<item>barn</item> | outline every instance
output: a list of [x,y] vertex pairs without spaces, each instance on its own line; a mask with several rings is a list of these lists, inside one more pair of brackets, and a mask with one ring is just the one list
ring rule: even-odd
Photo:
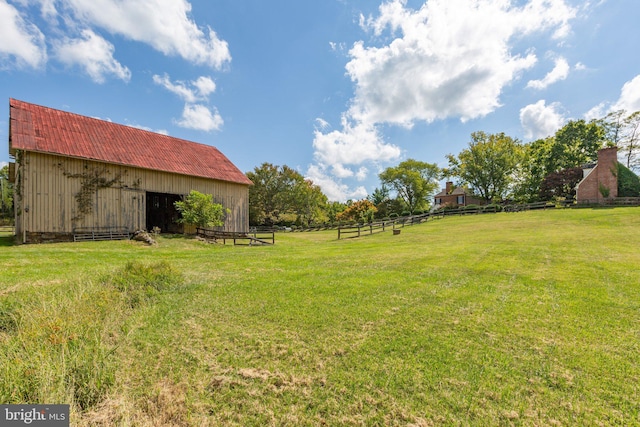
[[227,157],[214,147],[21,101],[10,98],[9,152],[15,162],[11,167],[14,184],[15,228],[18,241],[24,243],[73,240],[75,235],[116,235],[120,232],[157,229],[170,233],[193,232],[177,222],[179,215],[174,206],[174,202],[180,200],[192,190],[213,195],[214,200],[229,210],[223,227],[223,231],[248,232],[248,190],[251,182]]

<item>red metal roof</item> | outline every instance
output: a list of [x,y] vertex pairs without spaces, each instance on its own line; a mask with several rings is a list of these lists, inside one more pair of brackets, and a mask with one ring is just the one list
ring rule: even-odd
[[131,166],[148,169],[250,185],[251,181],[223,154],[215,147],[184,140],[131,127],[10,99],[10,151],[21,150],[39,152]]

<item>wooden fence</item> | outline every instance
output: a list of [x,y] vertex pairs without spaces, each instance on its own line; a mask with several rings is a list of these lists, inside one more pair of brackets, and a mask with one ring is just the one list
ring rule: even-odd
[[216,242],[221,240],[224,245],[227,240],[233,241],[233,245],[243,244],[251,246],[258,245],[275,245],[275,232],[270,229],[253,229],[249,232],[233,232],[202,228],[197,228],[196,231],[197,236],[207,240],[215,241]]
[[418,224],[431,220],[443,218],[443,214],[440,212],[438,213],[428,213],[419,215],[404,217],[400,217],[395,219],[362,224],[355,224],[339,226],[338,229],[338,239],[360,237],[364,235],[370,235],[390,230],[394,230],[394,234],[399,234],[401,228]]
[[540,202],[525,204],[493,205],[461,207],[456,209],[451,209],[436,211],[414,216],[402,217],[392,220],[382,221],[363,224],[342,225],[338,227],[338,239],[359,237],[389,230],[397,230],[407,225],[412,225],[421,223],[429,220],[442,218],[446,216],[453,216],[481,214],[504,212],[517,212],[537,210],[544,210],[562,208],[582,208],[626,206],[640,206],[640,198],[617,198],[603,201],[599,200],[589,201],[578,204],[571,200],[558,202]]

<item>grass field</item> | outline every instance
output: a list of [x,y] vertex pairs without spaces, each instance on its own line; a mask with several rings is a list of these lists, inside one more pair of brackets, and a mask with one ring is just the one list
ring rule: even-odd
[[448,218],[406,228],[396,237],[389,232],[357,239],[337,240],[337,232],[277,234],[274,247],[242,247],[210,245],[184,237],[162,237],[154,248],[133,241],[11,246],[9,237],[0,238],[0,403],[71,403],[73,425],[236,425],[240,426],[287,425],[410,425],[414,426],[461,425],[640,425],[640,208],[529,212]]

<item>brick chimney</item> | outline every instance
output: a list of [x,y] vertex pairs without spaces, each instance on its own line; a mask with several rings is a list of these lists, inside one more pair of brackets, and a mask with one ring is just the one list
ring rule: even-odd
[[618,194],[618,187],[617,170],[618,164],[617,155],[618,147],[610,147],[598,151],[598,161],[596,167],[589,172],[587,176],[579,183],[576,189],[576,197],[578,202],[598,202],[607,199],[617,198]]
[[449,181],[450,182],[446,182],[446,186],[445,190],[446,194],[451,194],[454,188],[453,186],[453,182]]

